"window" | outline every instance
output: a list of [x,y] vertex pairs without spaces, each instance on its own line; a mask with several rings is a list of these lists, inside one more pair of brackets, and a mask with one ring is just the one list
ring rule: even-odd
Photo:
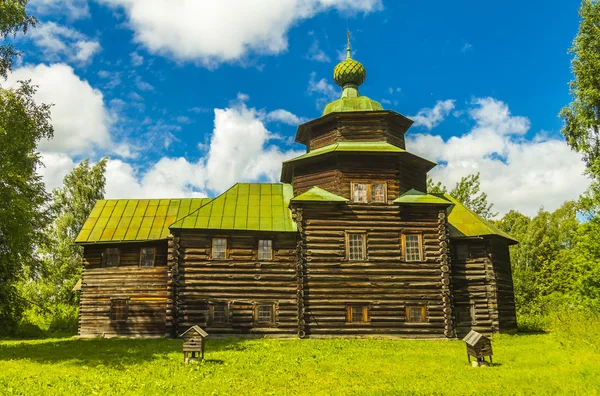
[[346,314],[346,323],[369,323],[368,305],[359,305],[353,304],[351,305],[347,305]]
[[259,324],[274,324],[274,308],[273,304],[261,304],[256,306],[255,313],[255,322]]
[[413,261],[422,261],[422,252],[421,235],[417,234],[413,235],[409,235],[403,234],[402,236],[403,246],[404,260],[408,262]]
[[112,298],[111,301],[110,318],[111,322],[127,322],[128,317],[129,305],[129,298]]
[[120,249],[118,248],[106,248],[102,255],[102,266],[105,267],[115,267],[119,265],[120,257]]
[[383,203],[387,201],[386,198],[386,188],[385,184],[373,184],[371,187],[371,201],[374,202]]
[[458,324],[476,324],[475,302],[472,302],[468,304],[464,303],[456,305],[456,320]]
[[368,191],[368,184],[354,183],[353,186],[353,202],[366,203],[368,202],[368,195],[367,189]]
[[227,257],[227,248],[228,243],[227,238],[213,238],[212,241],[212,259],[226,259]]
[[366,184],[368,183],[351,183],[352,201],[356,203],[366,203],[370,202],[383,203],[387,202],[387,191],[386,184],[384,183]]
[[455,258],[459,261],[466,261],[469,257],[469,249],[468,244],[464,243],[458,243],[456,244],[455,253]]
[[142,247],[140,250],[140,267],[154,267],[155,263],[156,252],[156,248],[152,247]]
[[366,242],[366,235],[363,233],[347,233],[347,252],[348,260],[353,261],[361,260],[365,260]]
[[272,240],[259,240],[258,248],[258,260],[272,260]]
[[407,307],[406,308],[406,321],[409,322],[417,323],[421,323],[426,321],[426,307],[424,306],[409,306]]
[[214,303],[209,306],[209,312],[210,320],[211,324],[226,324],[229,322],[228,307],[226,303]]

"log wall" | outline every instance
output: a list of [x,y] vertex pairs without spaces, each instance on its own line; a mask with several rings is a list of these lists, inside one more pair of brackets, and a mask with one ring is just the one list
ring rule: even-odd
[[496,291],[497,295],[498,329],[499,332],[514,332],[517,330],[516,309],[514,299],[514,289],[510,259],[509,247],[506,241],[500,238],[490,238],[489,244],[494,273]]
[[[227,232],[214,235],[203,231],[184,230],[175,235],[171,255],[177,258],[175,293],[175,300],[177,315],[175,321],[179,334],[194,325],[199,325],[212,335],[257,335],[296,336],[298,332],[296,291],[297,287],[296,274],[296,233],[286,233],[268,234],[256,232]],[[262,325],[254,323],[255,314],[254,310],[259,303],[273,303],[275,307],[275,325]],[[210,260],[212,236],[227,237],[229,242],[229,258],[224,260]],[[216,325],[210,322],[209,308],[211,303],[222,303],[228,306],[229,323]],[[258,239],[273,239],[273,261],[258,261],[257,256]]]
[[415,171],[415,164],[410,164],[394,155],[352,155],[336,156],[332,155],[312,164],[296,168],[293,179],[294,195],[300,195],[315,186],[322,188],[334,194],[351,199],[351,182],[361,182],[366,183],[387,182],[388,199],[391,202],[402,194],[414,188],[420,191],[426,191],[426,170]]
[[[166,313],[169,301],[167,266],[167,241],[157,241],[150,244],[145,243],[93,245],[84,246],[79,322],[79,335],[84,337],[95,336],[163,336],[168,333]],[[129,298],[129,309],[126,323],[111,321],[111,298]],[[118,247],[120,251],[120,264],[116,267],[101,267],[102,253],[106,247]],[[155,266],[150,268],[139,267],[140,251],[141,246],[148,247],[156,247],[156,259]]]
[[[444,298],[442,287],[446,263],[442,257],[447,247],[440,244],[446,239],[445,214],[443,209],[431,207],[417,209],[392,205],[345,204],[337,206],[305,205],[293,208],[300,232],[300,271],[304,272],[302,285],[303,307],[299,312],[303,317],[303,331],[308,337],[381,335],[433,338],[445,337],[445,331],[452,327],[449,300]],[[347,261],[346,256],[346,231],[365,231],[367,238],[367,259],[363,261]],[[402,232],[422,234],[424,259],[420,262],[405,262],[402,256],[401,237]],[[368,304],[369,323],[347,323],[346,310],[348,304]],[[427,319],[424,323],[411,323],[406,320],[406,306],[425,306]]]

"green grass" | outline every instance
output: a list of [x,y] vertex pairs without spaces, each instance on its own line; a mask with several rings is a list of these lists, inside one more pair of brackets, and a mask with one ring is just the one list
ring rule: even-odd
[[400,394],[576,394],[587,395],[600,393],[600,353],[587,347],[571,351],[552,335],[497,336],[493,341],[495,366],[474,368],[467,364],[465,345],[460,341],[382,340],[360,339],[304,340],[208,340],[206,358],[203,363],[183,364],[180,340],[72,339],[57,339],[26,341],[0,341],[0,394],[61,394],[65,395],[154,394],[237,394],[281,395],[290,394],[373,394],[377,395]]

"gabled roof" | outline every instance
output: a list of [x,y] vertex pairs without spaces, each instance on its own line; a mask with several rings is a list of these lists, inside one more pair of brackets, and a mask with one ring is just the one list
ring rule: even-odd
[[450,224],[450,238],[472,237],[487,236],[494,235],[499,236],[508,240],[509,244],[516,244],[519,242],[508,234],[498,228],[461,204],[459,201],[447,194],[435,194],[443,197],[454,205],[448,208],[448,220]]
[[415,189],[411,189],[392,202],[402,204],[420,204],[443,205],[452,205],[452,203],[444,198],[439,196],[422,192]]
[[170,228],[193,229],[232,230],[268,231],[277,232],[296,232],[296,225],[291,216],[291,212],[288,207],[293,195],[292,185],[286,184],[238,183],[224,193],[171,224]]
[[488,338],[477,332],[473,330],[471,330],[463,339],[464,342],[471,346],[476,346],[476,345],[479,341],[483,339],[485,340],[489,340]]
[[196,325],[194,325],[188,329],[180,335],[180,338],[185,336],[188,332],[194,332],[202,336],[203,337],[207,337],[208,335],[200,326]]
[[334,194],[327,191],[321,188],[315,186],[303,193],[291,199],[292,202],[345,202],[349,201],[348,199]]
[[169,226],[179,218],[184,217],[212,200],[211,198],[186,198],[182,199],[135,199],[113,200],[98,200],[75,241],[77,243],[116,242],[129,242],[166,239],[169,234]]

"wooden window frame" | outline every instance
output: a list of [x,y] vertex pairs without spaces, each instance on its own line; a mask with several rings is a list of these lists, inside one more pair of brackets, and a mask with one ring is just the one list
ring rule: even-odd
[[[117,247],[107,247],[106,249],[105,247],[101,255],[101,267],[106,268],[120,267],[121,252],[121,249]],[[106,265],[106,254],[108,249],[116,249],[117,251],[117,261],[116,265],[112,265],[110,266]]]
[[[276,321],[277,307],[275,303],[271,302],[257,302],[254,304],[253,315],[253,319],[255,327],[272,327],[276,326]],[[259,319],[259,312],[260,308],[265,306],[269,306],[271,310],[271,321],[267,322],[261,321]]]
[[[347,303],[346,306],[346,324],[361,324],[370,323],[371,318],[369,312],[370,306],[369,304],[353,303]],[[354,317],[354,309],[360,309],[361,321],[353,321]]]
[[[426,323],[428,322],[427,311],[427,307],[424,305],[409,305],[405,307],[406,321],[406,322],[411,323]],[[417,308],[421,310],[421,316],[422,320],[418,321],[415,321],[411,313],[411,309],[414,309]]]
[[[157,251],[156,247],[141,247],[139,253],[139,267],[142,268],[152,268],[156,266],[156,257]],[[145,249],[152,249],[154,252],[152,263],[152,265],[148,266],[143,266],[142,263],[142,258],[143,256],[142,251]]]
[[[212,302],[210,303],[209,304],[209,324],[211,325],[215,325],[217,328],[220,324],[221,325],[225,326],[230,324],[230,318],[229,316],[230,312],[229,308],[229,304],[225,302]],[[224,322],[216,322],[214,317],[214,313],[216,305],[217,306],[223,306],[224,308],[225,319]]]
[[[346,239],[345,243],[346,247],[346,260],[355,262],[366,261],[367,259],[367,235],[366,231],[345,231]],[[350,235],[362,235],[362,242],[363,254],[361,259],[351,259],[350,252]]]
[[[109,314],[110,322],[113,323],[128,323],[130,299],[129,297],[116,297],[110,299],[110,310]],[[117,301],[124,301],[125,303],[125,318],[123,319],[118,320],[113,317],[114,313],[114,308],[113,304]]]
[[[210,258],[212,260],[228,260],[230,257],[230,238],[225,236],[215,236],[211,237]],[[225,239],[225,257],[223,258],[216,258],[214,257],[215,239]]]
[[[422,234],[418,233],[403,233],[401,237],[402,248],[403,262],[423,262],[424,260],[423,241]],[[407,253],[407,246],[406,237],[409,236],[418,236],[419,252],[419,260],[409,260]]]
[[[387,181],[378,181],[360,182],[356,182],[352,181],[350,188],[350,203],[361,204],[367,203],[382,204],[388,204],[388,196]],[[354,186],[358,184],[362,184],[366,186],[366,190],[367,202],[355,201],[354,192]],[[384,187],[384,201],[374,201],[372,195],[372,185],[376,184],[382,184]]]
[[[273,261],[274,259],[274,243],[273,239],[259,239],[257,243],[257,260],[260,261]],[[269,259],[261,258],[260,253],[261,255],[260,245],[262,241],[270,241],[271,246],[270,247],[270,255]]]

